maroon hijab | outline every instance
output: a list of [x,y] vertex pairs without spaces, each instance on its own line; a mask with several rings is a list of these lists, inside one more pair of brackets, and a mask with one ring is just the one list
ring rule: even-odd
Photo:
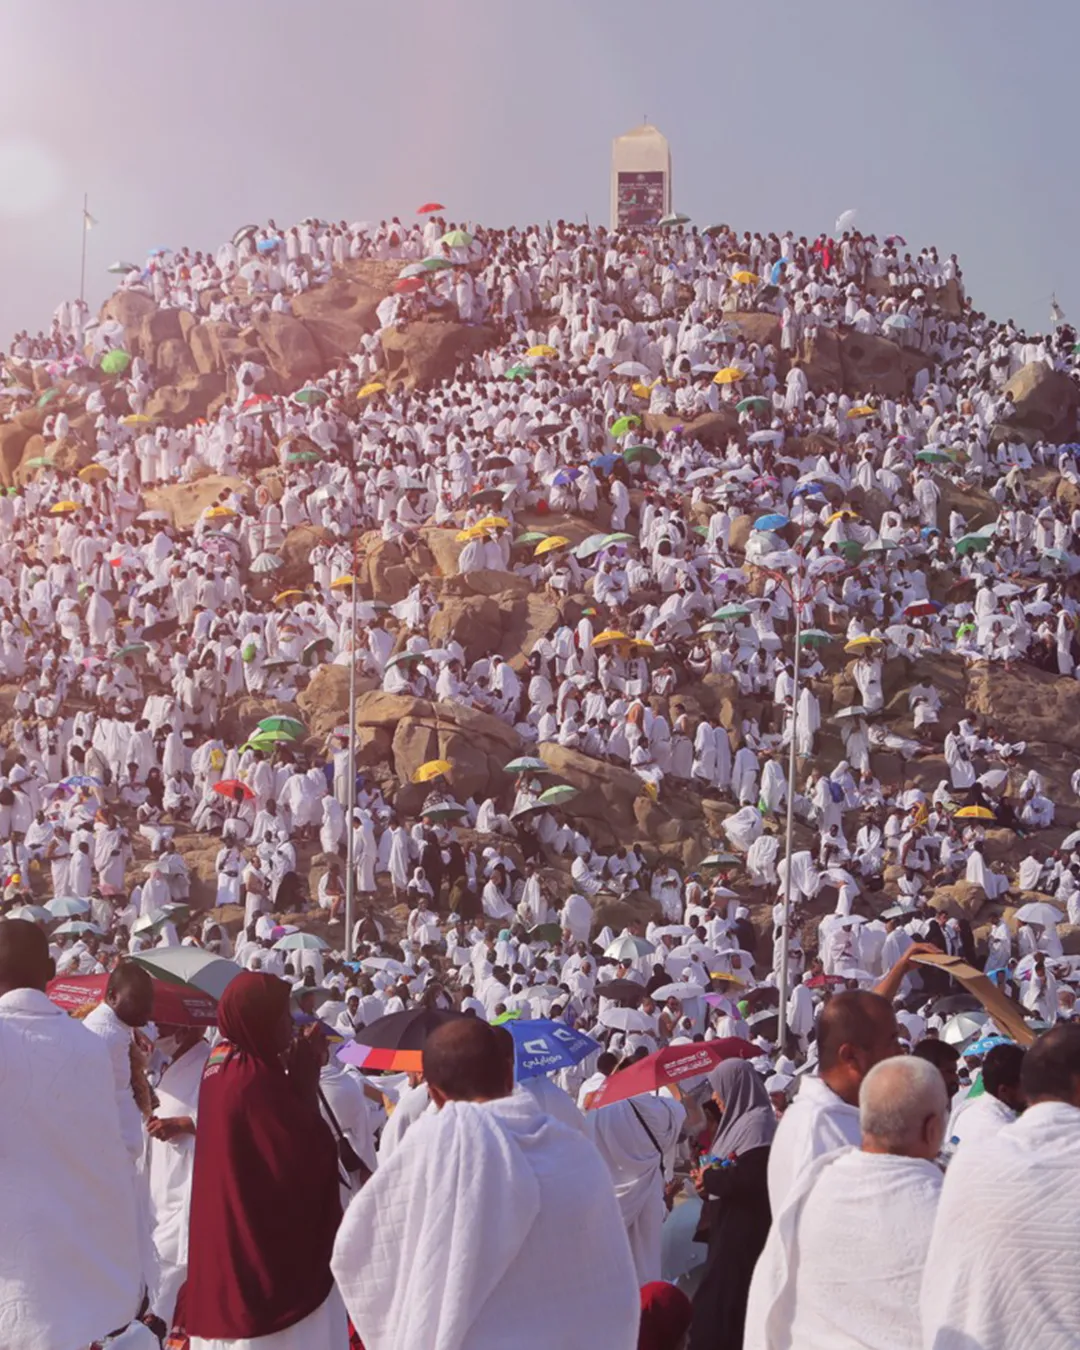
[[266,1336],[293,1326],[319,1307],[333,1288],[329,1261],[341,1214],[336,1143],[318,1111],[313,1074],[286,1073],[279,1050],[280,1024],[289,1013],[290,987],[271,974],[246,972],[233,979],[218,1004],[218,1026],[223,1038],[208,1060],[200,1091],[192,1189],[188,1279],[185,1294],[185,1321],[188,1334],[207,1339],[239,1339]]
[[684,1292],[667,1282],[657,1281],[642,1286],[640,1290],[641,1310],[638,1350],[673,1350],[680,1345],[691,1324],[691,1302]]

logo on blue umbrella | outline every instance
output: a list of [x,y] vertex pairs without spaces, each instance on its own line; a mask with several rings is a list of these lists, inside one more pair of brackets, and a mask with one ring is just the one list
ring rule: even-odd
[[576,1064],[601,1048],[596,1040],[561,1023],[548,1019],[507,1022],[505,1027],[515,1042],[515,1077],[518,1082]]

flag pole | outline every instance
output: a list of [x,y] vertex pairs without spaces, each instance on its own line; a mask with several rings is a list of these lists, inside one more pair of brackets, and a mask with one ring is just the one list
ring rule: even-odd
[[88,231],[88,221],[89,217],[88,206],[88,194],[84,192],[84,201],[81,225],[82,240],[80,282],[79,295],[80,305],[84,303],[85,287],[86,257],[86,239]]

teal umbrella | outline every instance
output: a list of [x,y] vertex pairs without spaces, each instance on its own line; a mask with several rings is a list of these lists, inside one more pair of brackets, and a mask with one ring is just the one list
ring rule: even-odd
[[558,784],[547,789],[537,798],[537,806],[553,806],[565,804],[577,796],[580,790],[567,784]]
[[823,646],[832,641],[833,637],[828,633],[822,630],[810,628],[802,631],[799,640],[801,645],[806,646]]
[[203,949],[185,946],[163,947],[131,955],[130,959],[147,969],[152,976],[177,984],[189,985],[217,999],[221,997],[229,983],[242,971],[236,962]]
[[511,773],[534,772],[538,773],[545,772],[549,773],[554,771],[543,760],[532,756],[523,756],[510,761],[504,766],[504,770]]
[[431,257],[423,260],[423,266],[427,271],[444,270],[452,268],[454,265],[449,259],[438,257]]
[[628,447],[623,451],[623,459],[628,464],[641,462],[649,466],[653,466],[661,462],[661,454],[652,446],[639,444]]
[[259,733],[283,733],[290,739],[302,739],[306,733],[306,727],[299,719],[280,715],[273,715],[262,719],[257,725]]
[[292,401],[297,404],[304,405],[310,405],[319,404],[327,400],[329,396],[324,390],[313,386],[303,388],[292,395]]
[[311,450],[302,450],[287,453],[287,462],[291,464],[303,464],[321,462],[322,457],[317,451]]
[[765,410],[773,406],[770,399],[760,396],[749,396],[736,403],[736,411],[743,412],[753,410]]
[[439,242],[451,248],[467,248],[473,241],[473,236],[464,230],[459,229],[448,232],[442,236]]
[[522,380],[535,376],[535,371],[531,367],[523,365],[516,365],[509,368],[504,374],[504,379],[509,380]]
[[107,375],[119,375],[124,373],[131,364],[131,357],[127,352],[120,350],[114,350],[106,353],[101,361],[101,370]]
[[993,541],[992,535],[975,533],[962,536],[955,543],[955,550],[958,555],[962,556],[972,552],[982,552],[989,548]]
[[712,616],[713,620],[733,620],[748,616],[751,612],[747,606],[736,604],[732,604],[719,608]]

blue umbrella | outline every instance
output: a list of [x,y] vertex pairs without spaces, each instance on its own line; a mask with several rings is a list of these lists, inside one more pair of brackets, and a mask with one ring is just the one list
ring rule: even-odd
[[808,483],[808,484],[797,486],[792,493],[793,497],[803,494],[808,495],[823,495],[824,490],[820,484],[814,483]]
[[571,484],[580,474],[580,470],[575,468],[569,468],[558,471],[551,480],[552,485],[557,486],[565,486]]
[[601,469],[604,473],[609,473],[615,465],[621,462],[622,457],[614,454],[606,453],[593,458],[590,462],[590,466]]
[[774,285],[778,285],[781,279],[782,270],[787,264],[787,259],[781,259],[773,264],[770,273],[770,284]]
[[268,253],[277,249],[284,241],[279,237],[275,237],[257,242],[257,250],[261,253]]
[[1011,1043],[1005,1036],[992,1035],[984,1038],[967,1047],[962,1053],[966,1056],[976,1055],[983,1056],[996,1046]]
[[777,429],[766,429],[751,433],[747,438],[748,443],[752,444],[756,444],[776,441],[782,437],[783,433]]
[[518,1082],[574,1065],[601,1048],[598,1042],[562,1023],[546,1018],[506,1022],[505,1027],[514,1041],[515,1053],[515,1077]]
[[76,787],[98,787],[103,786],[102,780],[96,777],[87,775],[75,775],[62,780],[63,786]]
[[758,518],[754,523],[753,529],[760,531],[770,531],[785,528],[789,523],[789,519],[784,515],[777,513],[769,513]]

